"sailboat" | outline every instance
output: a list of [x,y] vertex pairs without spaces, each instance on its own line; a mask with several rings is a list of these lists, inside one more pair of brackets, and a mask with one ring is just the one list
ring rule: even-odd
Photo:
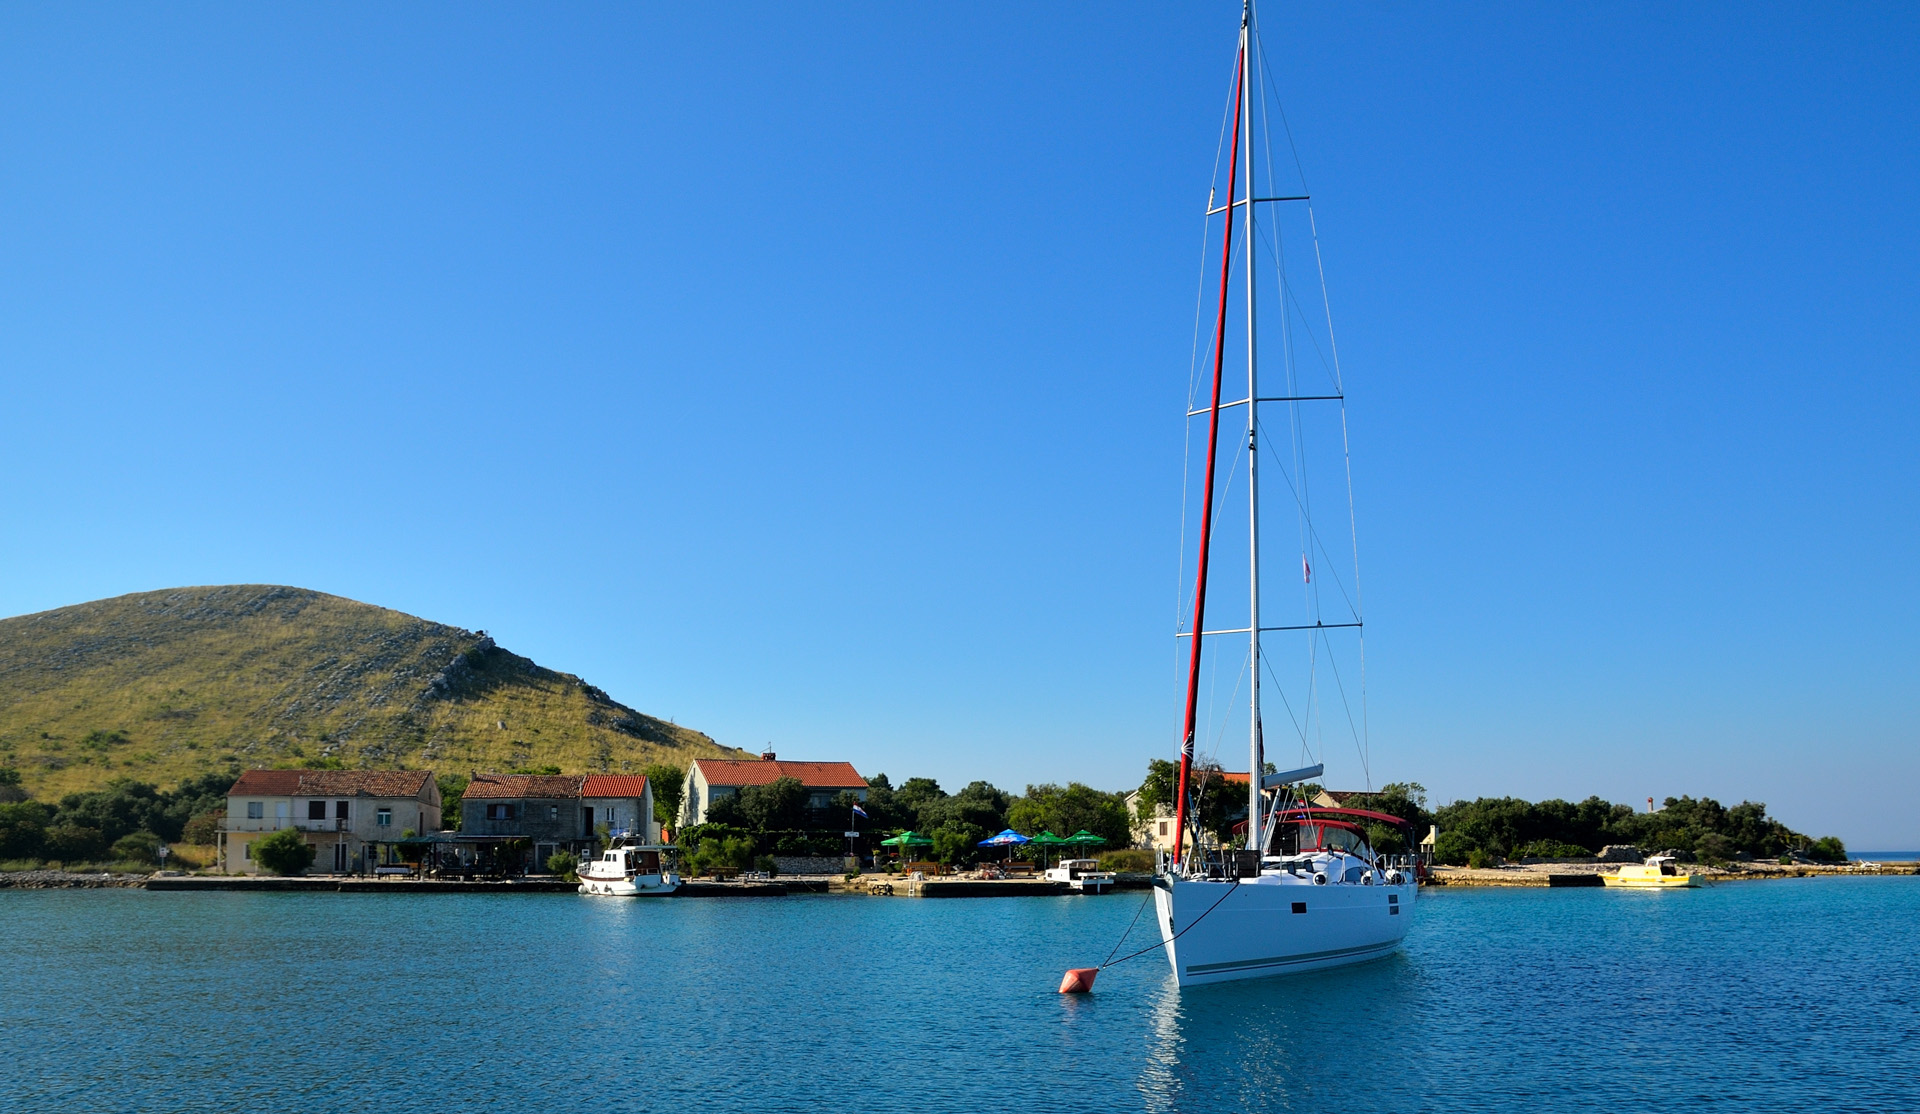
[[[1282,771],[1267,765],[1264,743],[1261,676],[1274,673],[1262,636],[1308,639],[1309,685],[1315,685],[1322,665],[1332,670],[1334,639],[1361,636],[1356,558],[1352,593],[1340,589],[1349,610],[1329,616],[1313,581],[1315,559],[1328,555],[1322,535],[1311,523],[1303,450],[1306,408],[1337,407],[1339,455],[1346,458],[1344,398],[1328,313],[1323,356],[1331,375],[1328,385],[1309,384],[1299,372],[1295,352],[1304,344],[1293,314],[1299,307],[1285,274],[1280,231],[1273,207],[1309,202],[1305,188],[1289,193],[1277,187],[1270,141],[1257,178],[1252,98],[1265,96],[1266,73],[1252,0],[1245,0],[1240,26],[1223,204],[1218,185],[1208,204],[1208,218],[1223,214],[1209,404],[1189,397],[1188,420],[1205,420],[1206,442],[1191,626],[1180,632],[1188,661],[1173,850],[1158,857],[1153,894],[1164,952],[1181,986],[1254,978],[1339,966],[1383,957],[1401,945],[1412,918],[1418,888],[1412,861],[1374,853],[1366,825],[1401,821],[1388,814],[1305,801],[1294,787],[1324,775],[1325,760]],[[1219,790],[1193,778],[1204,652],[1245,636],[1240,677],[1249,682],[1245,711],[1249,748],[1244,848],[1203,849],[1193,794]],[[1261,420],[1262,407],[1286,407],[1289,457],[1276,462],[1300,519],[1303,610],[1297,621],[1262,626],[1260,454],[1269,436]],[[1209,577],[1218,561],[1212,547],[1223,417],[1246,420],[1225,448],[1232,478],[1243,473],[1247,491],[1246,626],[1214,631],[1207,626]],[[1270,257],[1276,265],[1285,388],[1262,396],[1257,263]],[[1236,268],[1244,296],[1246,394],[1223,402],[1222,385]],[[1317,729],[1324,749],[1324,717],[1316,719],[1317,696],[1311,691],[1286,707],[1305,758],[1311,758]],[[1350,478],[1347,527],[1352,530]]]

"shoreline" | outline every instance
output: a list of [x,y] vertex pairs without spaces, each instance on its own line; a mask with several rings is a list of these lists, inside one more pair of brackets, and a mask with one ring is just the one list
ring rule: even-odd
[[[203,892],[417,894],[483,893],[578,894],[577,884],[552,878],[485,881],[345,876],[283,877],[160,873],[156,874],[40,870],[0,873],[0,890],[87,889],[143,889],[154,892]],[[918,897],[1081,896],[1064,885],[1037,879],[990,881],[961,878],[924,879],[915,883],[896,875],[864,874],[850,881],[841,876],[793,876],[761,881],[688,881],[673,897],[766,897],[826,893]],[[1612,872],[1619,864],[1594,862],[1536,862],[1485,868],[1437,866],[1423,886],[1479,888],[1592,888],[1604,886],[1600,875]],[[1821,877],[1920,876],[1920,861],[1855,861],[1836,865],[1749,863],[1730,869],[1699,865],[1688,867],[1704,883]],[[1149,876],[1124,874],[1114,880],[1116,893],[1149,887]]]
[[[1537,862],[1482,868],[1439,866],[1432,868],[1432,880],[1425,884],[1441,887],[1584,887],[1603,886],[1600,876],[1615,871],[1620,864],[1596,862]],[[1920,861],[1850,861],[1843,864],[1812,864],[1742,863],[1728,869],[1687,863],[1685,869],[1706,883],[1816,877],[1838,877],[1896,875],[1920,875]]]

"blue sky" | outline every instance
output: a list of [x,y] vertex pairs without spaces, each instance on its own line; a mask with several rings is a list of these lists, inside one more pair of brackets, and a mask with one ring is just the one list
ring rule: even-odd
[[[494,633],[507,646],[730,743],[957,783],[1077,779],[1122,788],[1176,744],[1180,707],[1170,639],[1178,587],[1182,435],[1201,225],[1238,9],[1235,5],[1064,7],[469,7],[13,6],[0,53],[0,614],[182,584],[273,582],[307,586]],[[1483,794],[1763,799],[1788,823],[1867,847],[1920,847],[1920,594],[1912,582],[1920,513],[1915,304],[1920,292],[1920,14],[1890,6],[1266,6],[1265,39],[1313,193],[1348,387],[1367,617],[1373,778],[1422,781],[1438,800]],[[1360,777],[1349,750],[1327,754],[1334,783]]]

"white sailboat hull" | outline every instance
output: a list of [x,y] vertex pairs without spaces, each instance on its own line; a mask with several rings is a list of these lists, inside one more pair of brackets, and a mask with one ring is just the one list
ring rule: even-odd
[[1156,880],[1155,899],[1163,945],[1178,983],[1183,986],[1274,976],[1347,965],[1384,957],[1399,947],[1411,923],[1417,888],[1411,881],[1399,885],[1313,884],[1293,876],[1268,874],[1242,881],[1183,880],[1163,875]]

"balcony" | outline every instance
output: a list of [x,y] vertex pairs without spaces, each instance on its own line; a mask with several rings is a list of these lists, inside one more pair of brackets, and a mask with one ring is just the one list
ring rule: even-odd
[[263,833],[288,828],[311,833],[329,833],[346,832],[350,830],[350,821],[346,819],[305,819],[270,817],[257,818],[229,818],[221,823],[221,830],[230,833]]

